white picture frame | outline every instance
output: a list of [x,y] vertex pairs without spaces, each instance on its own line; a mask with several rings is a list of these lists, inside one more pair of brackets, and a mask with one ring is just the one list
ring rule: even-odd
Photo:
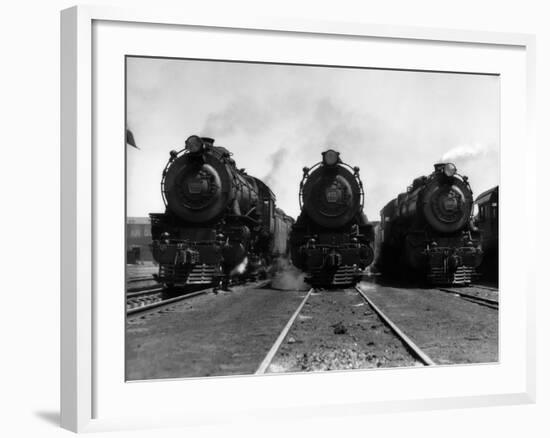
[[[373,372],[348,372],[299,376],[244,377],[146,383],[125,383],[112,369],[120,369],[120,324],[111,322],[118,318],[117,306],[108,306],[110,298],[100,294],[111,283],[120,285],[124,278],[123,264],[106,266],[108,258],[101,255],[109,241],[117,248],[123,246],[122,217],[118,228],[109,228],[109,216],[117,216],[124,208],[121,198],[116,196],[124,170],[119,159],[105,161],[105,154],[98,153],[105,139],[120,140],[120,148],[124,147],[125,126],[117,124],[125,116],[118,111],[124,78],[120,76],[120,53],[166,55],[175,50],[178,57],[185,53],[164,41],[179,29],[200,33],[200,38],[208,38],[209,33],[230,32],[244,44],[235,44],[225,59],[257,59],[254,41],[266,37],[272,45],[262,48],[263,60],[285,56],[298,63],[303,55],[298,51],[279,54],[276,39],[300,38],[313,49],[306,54],[314,60],[335,58],[333,64],[342,65],[342,54],[326,45],[318,53],[314,49],[327,41],[350,49],[355,44],[386,45],[391,54],[377,61],[389,68],[404,68],[392,59],[401,51],[416,48],[422,56],[401,61],[413,69],[439,70],[437,66],[444,62],[448,71],[471,71],[478,64],[483,71],[502,75],[502,191],[501,247],[534,248],[535,224],[524,232],[525,241],[511,241],[506,239],[512,223],[509,199],[515,197],[535,206],[535,146],[533,134],[535,39],[532,35],[373,25],[364,23],[319,22],[293,18],[285,19],[249,17],[239,13],[239,18],[196,14],[192,11],[132,10],[80,5],[61,12],[61,254],[61,426],[75,432],[217,423],[238,419],[263,418],[284,415],[300,418],[315,415],[360,415],[365,413],[529,403],[535,400],[534,280],[529,263],[519,261],[513,273],[506,270],[506,260],[502,260],[501,293],[501,346],[503,350],[500,364],[426,370],[379,370],[375,381]],[[140,399],[172,400],[172,387],[178,386],[194,396],[193,410],[181,404],[168,409],[161,403],[147,416],[128,401]],[[458,377],[475,381],[478,391],[468,387],[423,389],[414,383],[448,381]],[[112,107],[112,126],[107,126],[102,119],[106,102],[100,90],[108,90],[117,104]],[[312,393],[288,403],[279,392],[293,386]],[[388,378],[409,383],[410,387],[375,394]],[[374,394],[346,394],[345,388],[368,383]],[[224,409],[231,395],[240,392],[256,397],[253,403],[237,397],[230,409]],[[523,311],[516,328],[509,326],[512,307]],[[515,163],[518,168],[515,177],[519,183],[512,186],[507,168]],[[189,56],[208,51],[208,41],[204,40]],[[219,404],[211,399],[204,401],[198,395],[215,393],[219,395]],[[522,209],[526,216],[535,218],[535,209]],[[147,45],[138,35],[148,31]],[[132,52],[126,52],[128,40],[133,45]],[[271,394],[271,405],[261,394]],[[519,291],[516,295],[506,293],[507,289]],[[433,53],[445,53],[439,60]],[[494,63],[484,55],[494,56]],[[514,143],[523,145],[515,151]],[[314,392],[322,385],[324,392]],[[381,53],[380,46],[372,52]]]

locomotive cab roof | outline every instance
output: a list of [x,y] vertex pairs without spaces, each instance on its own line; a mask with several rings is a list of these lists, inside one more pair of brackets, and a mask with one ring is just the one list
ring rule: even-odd
[[489,202],[498,202],[498,196],[499,186],[497,186],[492,188],[485,191],[478,196],[475,201],[476,204],[481,205],[485,204]]

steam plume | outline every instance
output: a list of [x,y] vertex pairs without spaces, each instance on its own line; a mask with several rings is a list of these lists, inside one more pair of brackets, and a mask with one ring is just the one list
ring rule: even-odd
[[488,150],[487,146],[479,145],[473,145],[469,146],[463,145],[454,148],[448,151],[442,156],[441,160],[442,162],[467,161],[477,158],[486,154]]
[[248,259],[246,256],[243,261],[241,263],[231,270],[230,275],[230,276],[239,275],[243,274],[245,271],[248,264]]
[[271,165],[270,169],[263,179],[265,183],[269,186],[274,184],[281,175],[279,173],[284,160],[285,155],[288,153],[287,149],[283,147],[280,148],[268,157]]
[[286,257],[279,257],[273,264],[272,269],[274,272],[271,284],[272,289],[285,290],[304,290],[308,288],[308,286],[304,279],[305,278],[305,274],[293,265],[292,266]]
[[266,124],[269,120],[270,115],[265,108],[259,105],[256,101],[251,98],[240,96],[234,99],[223,108],[218,111],[209,114],[202,130],[203,133],[214,133],[219,137],[234,134],[237,132],[243,132],[247,135],[251,135],[255,136],[264,129]]

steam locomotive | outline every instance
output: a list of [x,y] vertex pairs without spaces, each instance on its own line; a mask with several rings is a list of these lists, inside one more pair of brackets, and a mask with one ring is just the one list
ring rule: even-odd
[[373,260],[372,244],[374,237],[373,228],[363,211],[364,193],[358,167],[352,167],[342,161],[339,153],[332,149],[322,153],[322,161],[309,168],[304,166],[302,180],[300,184],[299,197],[301,212],[291,230],[290,243],[292,263],[306,273],[306,279],[311,285],[328,287],[354,284],[359,280],[363,271]]
[[459,175],[453,163],[439,163],[434,165],[433,174],[416,178],[406,192],[400,194],[381,210],[380,237],[380,253],[376,264],[382,274],[396,276],[403,272],[433,284],[469,284],[476,275],[476,269],[482,261],[482,251],[480,245],[479,232],[472,222],[473,196],[467,177]]
[[170,152],[170,158],[162,173],[161,190],[166,209],[163,214],[151,213],[152,248],[153,256],[159,266],[157,281],[170,288],[191,285],[226,285],[231,277],[259,276],[274,258],[288,253],[288,236],[293,220],[275,205],[276,199],[269,187],[260,180],[237,168],[230,152],[224,147],[214,146],[214,139],[192,135],[186,140],[184,149]]

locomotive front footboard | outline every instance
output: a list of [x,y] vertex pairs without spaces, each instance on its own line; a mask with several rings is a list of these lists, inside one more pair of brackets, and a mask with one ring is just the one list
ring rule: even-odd
[[300,248],[301,264],[305,267],[306,277],[306,281],[313,286],[333,286],[353,284],[359,282],[365,268],[373,261],[373,252],[371,248],[364,244],[355,244],[351,243],[346,245],[306,245]]
[[477,274],[476,268],[480,265],[482,258],[482,251],[478,248],[467,246],[446,246],[441,247],[437,246],[426,249],[421,253],[425,257],[427,276],[432,284],[469,284],[476,278]]
[[159,266],[158,274],[155,277],[158,282],[168,287],[182,287],[186,285],[218,285],[223,274],[221,268],[221,253],[219,245],[211,243],[196,244],[192,246],[188,242],[166,243],[161,243],[157,241],[152,244],[152,249],[153,255]]

